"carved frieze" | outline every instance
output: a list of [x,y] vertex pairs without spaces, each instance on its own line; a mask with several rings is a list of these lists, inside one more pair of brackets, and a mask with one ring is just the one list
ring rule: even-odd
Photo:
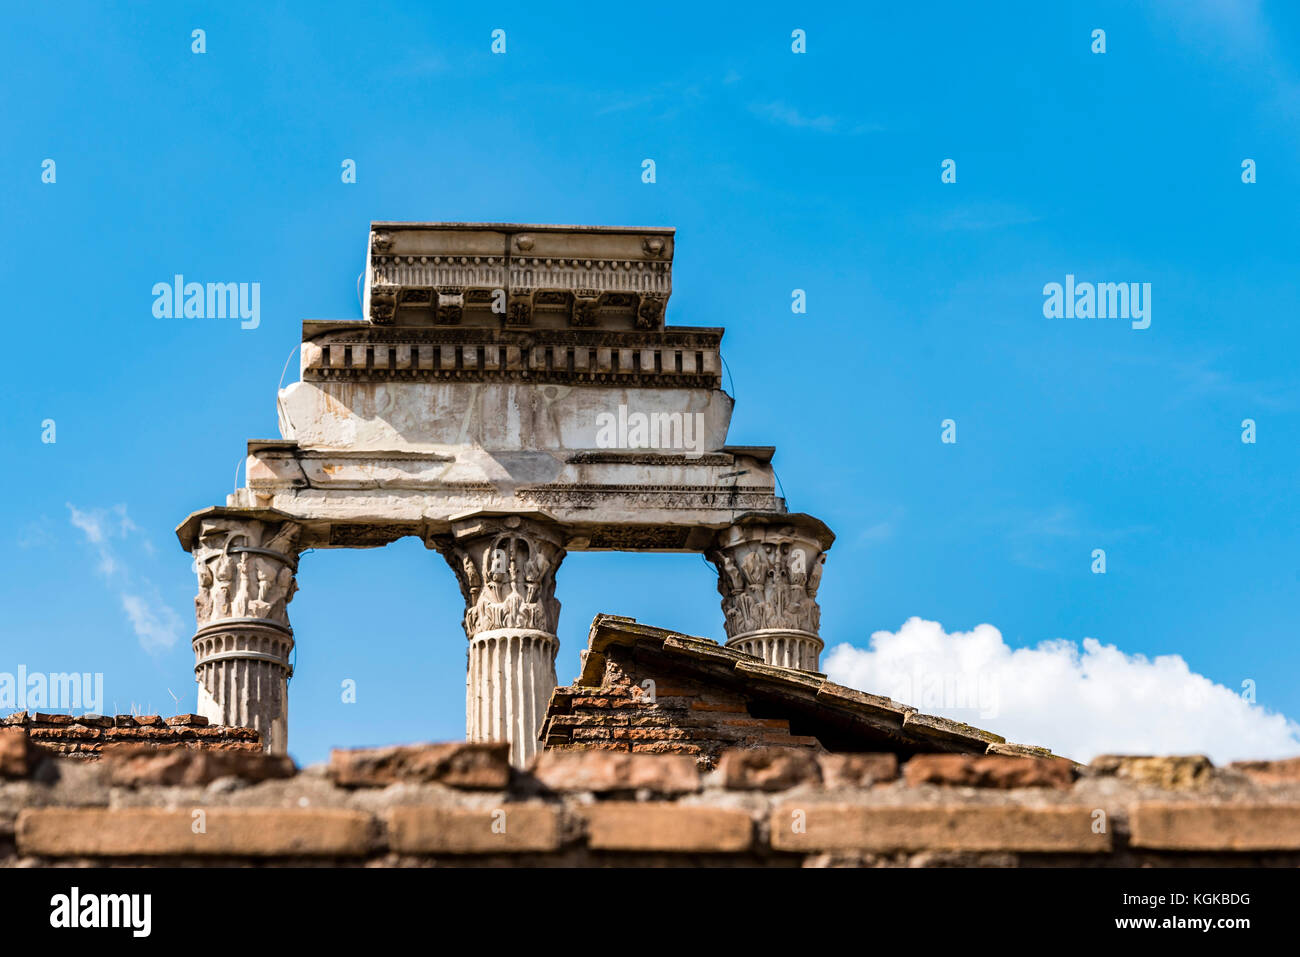
[[507,325],[516,327],[528,326],[532,320],[533,303],[532,290],[525,287],[518,289],[510,289],[507,306]]
[[400,287],[393,284],[381,284],[377,283],[371,286],[370,295],[370,322],[380,325],[392,324],[394,318],[397,302],[397,295]]
[[640,300],[637,316],[636,326],[640,329],[657,329],[662,321],[667,297],[658,295],[643,295]]
[[[547,346],[647,349],[652,348],[669,348],[684,352],[718,352],[723,333],[721,329],[706,327],[671,327],[661,330],[551,328],[515,331],[481,327],[446,328],[423,326],[397,327],[377,327],[370,325],[309,321],[304,324],[305,342],[317,347],[326,346],[376,344],[399,345],[444,344],[467,345],[486,343],[517,343],[525,339]],[[490,293],[479,296],[475,290],[465,290],[465,303],[479,301],[480,306],[492,303]]]
[[599,293],[595,290],[589,289],[580,289],[575,291],[570,322],[574,327],[591,327],[596,325],[598,320]]
[[713,486],[610,484],[606,485],[563,483],[552,483],[544,486],[528,486],[516,488],[515,495],[521,501],[543,508],[608,508],[612,507],[665,510],[702,510],[726,508],[732,511],[771,510],[779,501],[769,489],[757,487],[750,490]]
[[464,287],[450,286],[440,286],[437,291],[437,322],[441,325],[455,325],[461,321],[465,303]]
[[[526,326],[538,320],[533,311],[555,309],[576,326],[605,324],[611,328],[658,328],[671,290],[673,239],[671,230],[627,230],[614,228],[508,227],[491,224],[449,224],[387,223],[372,229],[366,296],[370,309],[367,317],[372,323],[414,325],[450,321],[440,305],[435,310],[411,308],[395,320],[387,290],[455,286],[465,291],[466,301],[461,322],[494,326],[497,313],[477,308],[482,293],[504,291],[510,299],[505,311],[507,325]],[[394,301],[399,310],[408,304],[399,291]]]
[[419,308],[430,308],[434,302],[435,290],[429,287],[412,286],[401,288],[399,295],[399,304],[404,307]]
[[538,328],[531,324],[542,314],[528,299],[512,295],[505,328],[461,326],[468,296],[438,292],[438,326],[369,326],[317,333],[304,343],[301,370],[304,381],[349,381],[430,380],[480,382],[525,380],[550,384],[617,383],[622,385],[717,389],[721,386],[720,334],[712,329],[689,332],[585,328]]

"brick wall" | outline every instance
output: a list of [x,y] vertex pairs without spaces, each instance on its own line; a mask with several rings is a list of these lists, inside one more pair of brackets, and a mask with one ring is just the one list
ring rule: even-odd
[[[696,758],[701,770],[712,770],[724,749],[737,747],[777,746],[825,750],[816,737],[791,733],[789,720],[777,717],[756,717],[750,710],[748,698],[741,693],[680,674],[665,674],[662,668],[648,667],[632,647],[606,648],[604,679],[600,688],[562,687],[555,690],[543,747],[561,750],[594,750],[687,755]],[[653,694],[640,683],[648,678],[653,680]]]
[[804,748],[725,751],[714,771],[701,774],[693,756],[593,751],[544,751],[527,771],[510,769],[505,745],[463,743],[337,752],[329,765],[297,771],[287,759],[260,752],[138,748],[111,749],[100,761],[75,761],[42,753],[22,731],[0,730],[0,865],[276,864],[401,865],[683,865],[742,864],[776,866],[1080,865],[1085,866],[1300,865],[1300,759],[1214,767],[1203,757],[1099,759],[1086,768],[1055,758],[919,754],[901,765],[893,754],[818,754]]
[[20,711],[0,719],[0,727],[22,729],[34,745],[45,751],[77,759],[99,758],[105,748],[120,744],[178,745],[186,747],[220,750],[261,750],[260,735],[255,729],[208,725],[208,718],[190,714],[162,718],[158,715],[76,716]]

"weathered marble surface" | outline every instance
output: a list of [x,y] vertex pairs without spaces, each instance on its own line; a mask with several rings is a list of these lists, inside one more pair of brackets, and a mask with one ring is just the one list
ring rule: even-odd
[[260,734],[264,748],[274,753],[285,753],[287,746],[287,682],[291,674],[290,655],[295,643],[286,608],[297,590],[296,571],[301,525],[274,513],[211,510],[192,527],[191,549],[199,587],[195,600],[197,630],[193,640],[199,714],[215,724],[255,728]]
[[[280,438],[295,440],[301,448],[361,451],[416,451],[442,454],[466,446],[502,451],[529,450],[588,450],[601,448],[601,414],[618,416],[621,406],[630,414],[675,416],[674,423],[681,423],[662,444],[667,452],[714,451],[724,447],[734,402],[722,390],[580,386],[502,382],[434,382],[385,380],[369,382],[299,382],[279,391]],[[676,440],[689,414],[692,448]],[[703,424],[702,432],[693,431],[697,421]]]
[[558,613],[554,575],[567,550],[692,551],[706,553],[718,568],[729,644],[772,663],[815,671],[821,647],[817,593],[824,556],[834,537],[818,519],[788,514],[771,466],[773,448],[728,446],[733,399],[722,389],[721,328],[666,326],[675,238],[672,229],[531,226],[504,224],[375,223],[369,236],[362,320],[303,322],[300,379],[278,393],[279,438],[249,442],[244,485],[222,507],[197,511],[176,529],[183,545],[194,553],[200,581],[195,646],[203,714],[223,723],[253,725],[274,748],[283,748],[291,633],[287,616],[299,551],[312,548],[379,546],[411,534],[443,553],[462,586],[469,653],[467,729],[474,740],[507,739],[517,764],[531,755],[545,698],[553,687]]

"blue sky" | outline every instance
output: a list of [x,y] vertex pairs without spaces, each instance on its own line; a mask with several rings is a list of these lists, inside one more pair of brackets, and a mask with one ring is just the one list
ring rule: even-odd
[[[989,622],[1011,649],[1091,638],[1131,656],[1181,655],[1190,671],[1234,691],[1253,681],[1258,708],[1300,717],[1300,565],[1297,262],[1300,257],[1300,11],[1290,4],[871,4],[837,11],[759,2],[739,13],[696,5],[568,7],[368,4],[26,4],[8,11],[2,60],[4,279],[9,311],[4,544],[0,670],[104,672],[106,710],[192,711],[192,571],[171,530],[189,511],[225,501],[248,439],[276,436],[275,390],[305,318],[354,318],[368,221],[391,219],[670,225],[678,228],[671,324],[725,326],[735,444],[772,444],[790,509],[817,514],[838,533],[821,591],[824,640],[861,647],[916,615],[956,634]],[[408,539],[382,550],[313,552],[303,558],[291,614],[299,645],[290,696],[290,750],[301,762],[323,759],[328,748],[463,735],[465,642],[459,593],[441,557]],[[570,554],[560,572],[560,681],[572,679],[592,616],[602,610],[721,639],[716,578],[698,555]],[[260,281],[262,324],[153,318],[151,287],[178,272],[205,281]],[[1152,324],[1043,318],[1043,287],[1065,278],[1152,283]],[[1160,695],[1135,685],[1113,707],[1159,715]],[[344,678],[357,681],[358,704],[339,702]],[[807,314],[790,312],[793,288],[807,290]],[[940,443],[940,422],[956,420],[957,444]],[[790,52],[794,28],[807,31],[807,54]],[[506,30],[506,54],[489,52],[494,28]],[[1091,573],[1094,548],[1106,549],[1107,574]],[[956,160],[957,183],[941,183],[940,163]],[[641,182],[642,159],[656,160],[657,183]],[[357,183],[341,183],[342,160],[356,160]],[[1242,443],[1242,419],[1257,421],[1257,442]],[[191,53],[193,29],[206,30],[206,54]],[[1256,160],[1258,182],[1241,182],[1244,158]],[[1106,30],[1106,53],[1089,51],[1095,28]],[[56,420],[57,442],[40,441],[44,419]],[[41,182],[44,159],[56,160],[56,183]]]

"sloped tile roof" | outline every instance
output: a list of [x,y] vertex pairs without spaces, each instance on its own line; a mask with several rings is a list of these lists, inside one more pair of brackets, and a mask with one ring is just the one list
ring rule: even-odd
[[616,645],[642,649],[665,657],[702,680],[740,689],[755,698],[774,702],[808,719],[836,726],[841,733],[862,739],[864,750],[890,744],[912,752],[944,752],[1038,756],[1051,756],[1048,749],[1006,742],[1002,736],[953,720],[919,712],[916,708],[835,683],[821,673],[768,665],[758,657],[723,646],[712,640],[638,623],[634,618],[601,613],[593,620],[586,649],[581,655],[582,668],[573,688],[556,688],[538,736],[546,741],[552,716],[569,713],[569,701],[578,689],[600,688],[604,674],[606,649]]

